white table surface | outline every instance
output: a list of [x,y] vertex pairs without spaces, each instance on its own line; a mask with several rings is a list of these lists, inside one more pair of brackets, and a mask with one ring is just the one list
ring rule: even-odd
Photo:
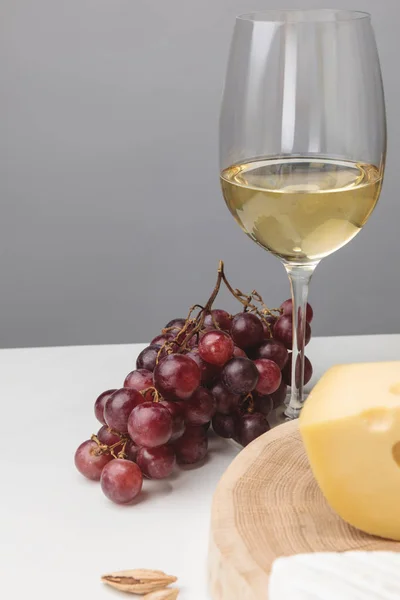
[[[213,492],[220,477],[238,451],[234,445],[221,439],[213,439],[208,461],[200,468],[177,472],[171,479],[160,482],[145,481],[144,491],[135,505],[123,507],[113,504],[104,497],[97,483],[86,480],[75,470],[73,459],[76,447],[100,427],[93,415],[93,400],[105,389],[121,386],[125,375],[134,368],[136,356],[145,345],[122,345],[0,350],[1,430],[0,445],[0,597],[6,600],[73,600],[96,600],[128,597],[101,584],[100,575],[109,571],[140,567],[159,569],[178,576],[181,589],[180,600],[207,600],[206,562],[210,508]],[[330,366],[337,363],[400,359],[400,335],[314,338],[306,351],[315,368],[315,379]]]

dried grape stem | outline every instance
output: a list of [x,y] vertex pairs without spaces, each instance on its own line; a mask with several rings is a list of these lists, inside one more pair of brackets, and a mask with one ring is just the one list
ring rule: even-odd
[[118,452],[116,456],[115,455],[112,449],[111,454],[116,458],[125,459],[126,457],[126,446],[128,441],[126,438],[125,441],[123,443],[121,450]]
[[[220,260],[218,271],[217,280],[212,293],[205,306],[204,307],[198,304],[193,305],[190,309],[184,326],[179,331],[173,340],[167,340],[160,349],[157,356],[157,362],[158,362],[163,351],[163,350],[170,354],[172,351],[172,346],[175,344],[179,346],[179,352],[189,349],[187,345],[191,338],[199,334],[203,327],[206,314],[210,311],[213,303],[219,292],[223,275],[223,262]],[[192,314],[196,308],[201,309],[195,318],[191,318]],[[188,334],[182,339],[182,334]],[[173,327],[167,329],[174,329]],[[190,326],[190,332],[188,330]]]
[[[212,306],[220,290],[222,282],[223,282],[231,294],[244,306],[244,310],[252,312],[257,314],[271,332],[271,326],[266,317],[269,316],[276,316],[282,312],[280,309],[269,309],[265,304],[260,294],[255,290],[249,295],[245,295],[238,289],[234,289],[229,282],[224,271],[224,264],[221,259],[218,266],[217,279],[214,288],[207,302],[204,307],[198,304],[193,305],[190,309],[184,326],[178,332],[174,338],[165,342],[157,353],[157,363],[164,352],[168,354],[173,353],[173,345],[176,344],[179,348],[178,352],[183,352],[190,349],[187,345],[191,338],[200,333],[203,328],[206,315],[210,313],[215,327],[220,329],[214,317],[211,313]],[[163,328],[163,334],[176,329],[175,327]],[[192,315],[195,309],[200,309],[198,314],[193,319]],[[260,303],[261,307],[257,306],[254,302]]]
[[98,447],[95,454],[98,456],[102,454],[107,454],[109,450],[109,447],[106,445],[101,443],[97,436],[98,435],[92,434],[91,438],[90,439],[96,443]]
[[[246,412],[250,413],[250,414],[254,412],[255,408],[254,397],[253,399],[253,394],[250,392],[243,398],[240,404],[240,408],[242,408],[247,411]],[[246,405],[247,402],[247,407]]]
[[140,393],[144,398],[146,394],[146,393],[150,391],[152,392],[153,401],[155,402],[159,402],[161,398],[161,396],[155,387],[152,386],[140,391]]
[[[185,349],[189,340],[201,331],[203,327],[206,315],[211,311],[211,308],[219,292],[224,275],[224,265],[222,260],[219,264],[217,276],[217,280],[211,295],[204,307],[202,307],[196,318],[192,321],[188,319],[185,325],[179,333],[177,337],[188,328],[189,324],[194,324],[194,326],[182,342],[180,350]],[[195,304],[189,312],[190,316],[193,309],[200,306]]]
[[[265,313],[269,316],[276,316],[275,312],[279,314],[282,312],[280,309],[269,309],[265,304],[261,295],[254,289],[250,295],[245,294],[238,289],[234,289],[230,284],[225,275],[222,262],[222,277],[223,281],[227,288],[230,292],[237,300],[243,304],[246,310],[250,308],[252,312],[256,312],[260,317],[265,317]],[[262,305],[262,310],[251,302],[254,300]]]
[[[274,313],[281,314],[281,309],[269,309],[265,304],[260,294],[254,289],[250,295],[246,295],[238,289],[233,289],[226,277],[224,270],[224,266],[222,261],[220,261],[220,266],[222,262],[222,267],[221,271],[222,275],[222,280],[229,291],[244,307],[244,312],[250,311],[257,314],[260,319],[264,322],[270,334],[272,334],[272,329],[271,325],[265,316],[270,316],[277,317]],[[261,309],[255,303],[254,305],[253,300],[261,304]]]
[[[109,446],[100,442],[99,438],[94,434],[92,434],[91,439],[93,441],[99,446],[97,450],[96,455],[107,454],[111,454],[115,458],[125,458],[125,450],[128,440],[127,436],[123,435],[118,432],[112,430],[116,435],[120,436],[120,440],[112,445]],[[114,454],[114,450],[122,444],[122,447],[118,454]],[[120,452],[124,456],[119,456]]]

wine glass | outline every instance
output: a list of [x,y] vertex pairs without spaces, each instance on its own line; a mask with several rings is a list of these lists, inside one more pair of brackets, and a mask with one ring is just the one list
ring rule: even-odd
[[378,55],[369,13],[344,10],[270,10],[262,12],[242,15],[237,17],[230,53],[220,118],[220,161],[222,190],[228,208],[245,233],[258,244],[281,259],[290,279],[293,304],[292,328],[293,335],[291,398],[285,413],[288,419],[297,417],[303,404],[304,352],[308,287],[315,268],[322,259],[348,243],[365,225],[379,198],[384,171],[386,147],[386,125],[383,89]]

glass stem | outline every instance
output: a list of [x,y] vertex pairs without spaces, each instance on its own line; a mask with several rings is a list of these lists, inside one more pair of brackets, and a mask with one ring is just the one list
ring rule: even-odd
[[304,393],[304,356],[306,321],[306,314],[309,286],[310,281],[317,264],[307,265],[296,265],[284,264],[285,268],[288,274],[290,282],[292,295],[293,315],[293,336],[292,359],[291,395],[289,403],[285,411],[285,416],[289,419],[294,419],[298,417],[305,400]]

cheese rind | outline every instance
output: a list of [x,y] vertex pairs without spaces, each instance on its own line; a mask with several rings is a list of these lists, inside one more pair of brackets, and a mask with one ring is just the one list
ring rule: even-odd
[[371,552],[351,551],[342,553],[326,553],[300,554],[295,556],[278,558],[274,561],[270,575],[268,593],[268,600],[400,600],[400,554],[393,552]]
[[365,532],[383,537],[400,540],[400,395],[397,391],[400,380],[400,362],[390,362],[337,366],[326,373],[308,397],[299,420],[300,430],[314,475],[328,503],[344,520]]

